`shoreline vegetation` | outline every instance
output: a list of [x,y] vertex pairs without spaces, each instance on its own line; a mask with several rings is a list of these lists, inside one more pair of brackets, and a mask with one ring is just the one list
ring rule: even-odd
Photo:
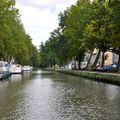
[[[78,70],[85,68],[85,70],[89,70],[90,69],[95,70],[98,68],[103,68],[107,69],[111,70],[111,68],[114,72],[118,72],[120,73],[120,24],[120,0],[91,0],[81,0],[77,0],[76,4],[72,5],[66,9],[62,12],[60,12],[58,16],[59,20],[58,27],[50,33],[50,35],[48,39],[45,43],[41,43],[40,48],[40,56],[41,58],[40,67],[45,68],[53,67],[56,65],[64,67],[64,66],[69,65],[71,64],[73,69],[80,69]],[[116,69],[112,69],[112,64],[116,64]]]
[[25,28],[21,20],[21,16],[19,10],[16,6],[16,0],[0,0],[0,62],[17,63],[18,63],[22,65],[30,65],[35,67],[39,66],[39,60],[40,60],[39,56],[39,52],[36,46],[32,43],[32,39],[30,35],[25,31]]
[[45,70],[50,70],[62,73],[76,76],[86,78],[94,81],[106,83],[112,84],[120,86],[120,74],[110,73],[95,72],[89,71],[82,71],[74,70],[60,69],[47,69]]

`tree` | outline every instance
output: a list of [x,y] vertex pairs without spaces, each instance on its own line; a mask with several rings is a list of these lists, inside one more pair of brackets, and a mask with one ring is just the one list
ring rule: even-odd
[[68,44],[70,48],[70,52],[71,58],[78,58],[79,66],[80,68],[80,63],[82,59],[80,59],[84,57],[83,51],[84,53],[86,50],[86,48],[84,42],[84,32],[83,32],[85,28],[86,24],[87,23],[89,19],[87,19],[88,15],[87,12],[89,11],[90,1],[88,0],[80,0],[82,1],[78,1],[76,5],[72,5],[68,10],[67,8],[67,14],[65,18],[65,27],[63,33],[64,31],[64,34],[68,41]]
[[109,25],[109,34],[108,38],[111,45],[112,52],[116,53],[119,57],[118,62],[118,72],[120,72],[120,21],[119,23],[120,19],[120,13],[119,15],[120,11],[120,1],[118,0],[111,0],[113,1],[109,1],[110,15],[110,17],[109,22],[110,20]]
[[85,33],[89,33],[87,34],[85,34],[85,38],[87,38],[86,41],[88,44],[89,46],[90,44],[88,43],[92,43],[94,47],[94,48],[99,49],[99,51],[95,61],[93,65],[93,68],[95,68],[99,58],[101,52],[103,53],[102,56],[102,66],[101,64],[102,68],[104,65],[104,57],[105,59],[104,53],[109,50],[110,46],[109,40],[107,39],[108,33],[109,17],[109,12],[108,5],[104,0],[102,1],[93,1],[93,2],[91,6],[91,15],[90,13],[91,17],[89,23],[87,23],[87,25],[85,29]]
[[37,48],[33,47],[30,36],[26,34],[23,24],[22,24],[20,19],[19,10],[15,8],[15,0],[1,0],[0,3],[0,58],[4,60],[10,61],[11,58],[14,58],[16,62],[17,62],[23,65],[26,64],[31,64],[32,60],[31,62],[32,53],[32,49],[36,49]]

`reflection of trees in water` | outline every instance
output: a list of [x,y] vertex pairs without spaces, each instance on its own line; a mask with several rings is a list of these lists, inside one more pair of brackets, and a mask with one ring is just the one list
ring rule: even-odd
[[32,79],[31,78],[31,74],[30,72],[26,72],[22,74],[13,74],[10,79],[11,80],[6,81],[3,83],[1,83],[3,87],[0,88],[1,92],[0,93],[0,120],[9,118],[10,119],[20,119],[22,117],[21,114],[24,115],[25,115],[23,108],[21,107],[24,101],[24,95],[26,91],[24,91],[26,88],[28,84],[28,80]]
[[[98,119],[102,120],[106,119],[115,120],[113,119],[119,120],[120,116],[119,112],[120,106],[120,101],[119,103],[120,97],[120,91],[119,87],[107,84],[101,83],[96,82],[81,78],[64,74],[58,73],[48,73],[43,71],[42,74],[38,74],[34,75],[26,73],[21,75],[14,75],[14,80],[13,80],[6,82],[8,85],[4,87],[0,87],[0,118],[4,116],[10,117],[15,115],[16,113],[16,120],[18,116],[18,119],[27,118],[28,114],[30,118],[34,118],[37,116],[38,118],[42,118],[48,120],[58,120],[56,119],[63,120],[83,120],[81,119],[89,120]],[[53,116],[53,119],[47,119],[48,118],[52,118]]]
[[112,119],[119,119],[120,117],[119,111],[120,107],[119,103],[120,95],[119,96],[120,88],[119,90],[117,86],[114,86],[114,90],[112,86],[112,85],[101,83],[100,83],[77,77],[63,74],[57,73],[49,75],[51,74],[45,75],[46,74],[41,74],[41,78],[46,79],[50,79],[52,82],[51,86],[53,89],[51,97],[52,101],[52,107],[53,107],[56,114],[62,119],[72,119],[76,118],[77,120],[80,119],[109,119],[107,118]]
[[4,86],[2,90],[2,92],[0,92],[0,97],[1,95],[0,100],[0,120],[5,119],[17,119],[19,118],[21,113],[18,112],[19,109],[18,106],[21,102],[23,98],[22,94],[21,96],[20,94],[22,89],[24,89],[25,85],[25,81],[24,83],[20,81],[22,81],[22,75],[18,74],[14,74],[16,75],[12,75],[10,79],[10,80],[4,82],[6,83],[2,84]]
[[28,80],[32,79],[32,72],[30,71],[25,71],[24,73],[23,71],[22,78],[24,80]]

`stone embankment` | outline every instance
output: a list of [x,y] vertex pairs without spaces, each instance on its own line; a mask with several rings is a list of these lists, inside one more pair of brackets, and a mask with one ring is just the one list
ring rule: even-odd
[[60,69],[55,69],[55,71],[67,74],[72,75],[73,75],[86,78],[90,79],[95,81],[108,83],[118,85],[120,85],[120,74],[114,73],[107,73],[99,72],[85,71],[72,70]]

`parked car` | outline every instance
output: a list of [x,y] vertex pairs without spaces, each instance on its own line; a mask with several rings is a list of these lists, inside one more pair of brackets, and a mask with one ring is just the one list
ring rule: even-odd
[[108,72],[117,70],[117,64],[110,64],[112,65],[104,66],[103,69],[102,67],[100,71],[104,72]]

